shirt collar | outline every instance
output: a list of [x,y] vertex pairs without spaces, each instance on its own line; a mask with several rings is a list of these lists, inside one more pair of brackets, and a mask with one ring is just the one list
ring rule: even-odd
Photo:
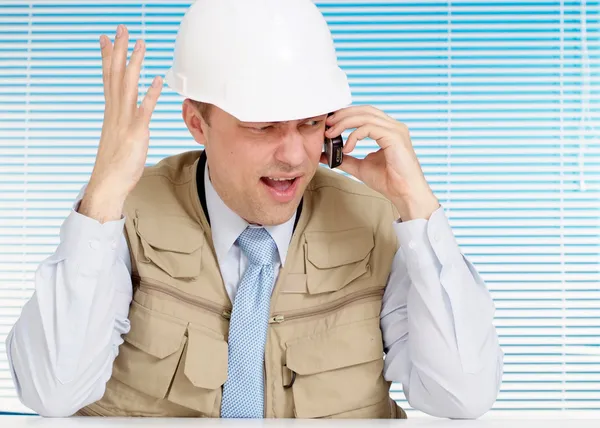
[[[213,242],[219,264],[222,264],[225,260],[227,255],[239,236],[249,225],[248,223],[226,205],[217,193],[212,184],[209,177],[208,164],[205,165],[204,172],[204,183],[208,213],[211,220],[211,226]],[[275,242],[277,247],[281,264],[283,266],[285,262],[290,242],[293,232],[295,220],[297,213],[296,211],[293,216],[283,224],[271,226],[264,226]]]

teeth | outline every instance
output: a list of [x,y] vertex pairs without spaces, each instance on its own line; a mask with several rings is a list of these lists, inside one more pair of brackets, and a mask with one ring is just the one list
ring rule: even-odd
[[294,179],[285,179],[275,178],[267,177],[271,180],[276,181],[290,181]]

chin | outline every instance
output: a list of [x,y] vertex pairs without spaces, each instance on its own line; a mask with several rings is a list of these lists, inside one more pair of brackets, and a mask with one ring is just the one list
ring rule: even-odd
[[296,212],[300,201],[295,201],[288,204],[279,206],[270,206],[265,209],[261,209],[256,212],[256,219],[252,223],[260,224],[264,226],[274,226],[282,224],[291,219]]

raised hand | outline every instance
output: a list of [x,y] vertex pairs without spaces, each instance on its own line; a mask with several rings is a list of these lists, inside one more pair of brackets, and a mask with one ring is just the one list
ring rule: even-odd
[[145,44],[143,40],[138,40],[127,65],[128,31],[124,25],[118,25],[114,46],[105,34],[100,37],[105,105],[103,125],[95,165],[79,210],[83,214],[103,222],[120,219],[124,201],[141,177],[145,166],[149,144],[149,126],[151,117],[162,89],[162,79],[156,75],[139,108],[137,104],[140,72],[145,52]]

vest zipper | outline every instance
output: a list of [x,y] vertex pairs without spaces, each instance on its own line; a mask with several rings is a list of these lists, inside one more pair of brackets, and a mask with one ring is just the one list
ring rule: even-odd
[[139,276],[132,276],[133,281],[139,283],[139,289],[143,291],[145,289],[168,295],[182,301],[201,308],[209,312],[213,313],[226,319],[230,319],[231,315],[231,308],[221,306],[186,293],[173,288],[165,289],[170,286],[159,281],[150,280],[146,279],[142,280]]
[[285,321],[289,321],[297,319],[315,316],[322,315],[332,312],[342,307],[357,302],[355,301],[363,300],[374,297],[382,297],[384,293],[385,289],[372,290],[365,290],[356,292],[339,299],[327,304],[322,305],[314,309],[298,311],[292,311],[271,316],[269,320],[269,324],[279,324]]
[[[375,290],[365,290],[353,293],[330,303],[322,305],[314,309],[284,313],[271,316],[269,320],[269,324],[277,324],[296,319],[326,314],[347,305],[373,297],[382,297],[384,293],[385,289],[379,289]],[[226,319],[231,319],[231,309],[227,307],[223,307],[175,289],[165,289],[169,286],[161,282],[145,279],[142,281],[139,276],[135,275],[131,279],[139,285],[140,290],[146,289],[165,294],[190,304],[204,309]],[[264,397],[264,402],[263,416],[266,415],[267,388],[266,369],[264,361],[263,365]]]

